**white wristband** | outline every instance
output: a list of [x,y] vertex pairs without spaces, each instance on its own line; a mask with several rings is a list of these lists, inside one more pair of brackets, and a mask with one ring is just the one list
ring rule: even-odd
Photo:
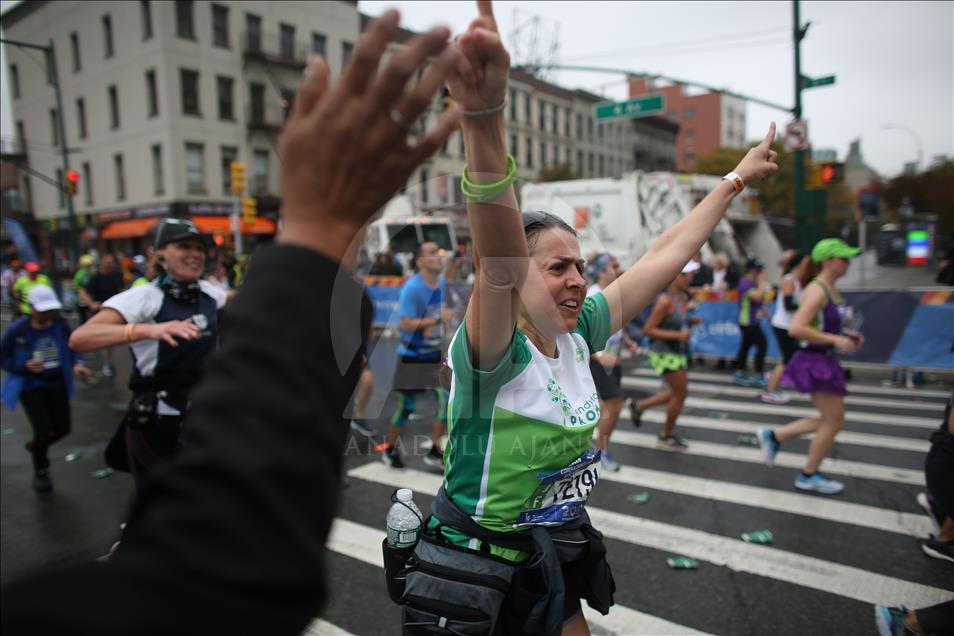
[[741,192],[744,189],[745,185],[741,177],[734,172],[728,172],[723,178],[723,180],[728,180],[733,186],[737,193]]

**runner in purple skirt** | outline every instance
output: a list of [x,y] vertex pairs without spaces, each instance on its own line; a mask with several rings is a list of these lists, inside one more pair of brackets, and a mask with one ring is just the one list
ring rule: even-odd
[[864,339],[860,333],[842,327],[843,317],[847,309],[834,283],[848,271],[850,259],[860,253],[859,249],[850,246],[840,239],[831,238],[818,241],[810,256],[821,272],[802,292],[798,310],[791,322],[788,334],[800,341],[800,347],[786,367],[782,377],[782,383],[810,396],[819,413],[818,417],[800,419],[778,428],[762,427],[757,430],[757,438],[766,464],[771,466],[781,443],[809,433],[814,434],[803,470],[797,475],[794,484],[796,488],[826,494],[839,494],[845,485],[824,475],[817,469],[833,446],[835,437],[844,425],[845,414],[844,399],[846,392],[845,375],[835,355],[836,351],[851,352],[863,345]]

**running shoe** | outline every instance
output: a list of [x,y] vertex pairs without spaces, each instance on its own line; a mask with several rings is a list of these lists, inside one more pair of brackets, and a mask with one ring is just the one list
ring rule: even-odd
[[608,450],[602,451],[601,464],[601,469],[610,472],[617,472],[620,468],[620,464],[613,459],[612,456]]
[[641,427],[641,417],[642,413],[638,407],[638,400],[634,400],[630,397],[628,400],[628,405],[630,412],[633,426],[637,428]]
[[386,447],[382,453],[382,460],[385,465],[395,469],[404,469],[405,465],[398,449],[391,447]]
[[361,419],[352,419],[350,422],[350,428],[365,437],[373,437],[377,432]]
[[749,376],[743,371],[737,371],[733,374],[732,378],[735,383],[744,386],[749,386]]
[[32,482],[32,488],[39,493],[45,493],[49,492],[54,488],[48,470],[40,470],[35,472]]
[[768,384],[767,380],[763,375],[759,374],[748,377],[748,386],[764,389],[766,388]]
[[917,495],[916,500],[919,505],[925,512],[930,519],[934,527],[935,532],[940,531],[940,524],[943,520],[935,510],[932,504],[930,496],[926,493],[922,492]]
[[817,492],[821,494],[840,494],[844,489],[844,484],[831,479],[820,472],[817,472],[810,476],[806,476],[800,471],[795,480],[794,484],[797,489]]
[[875,605],[875,617],[877,627],[881,636],[917,636],[917,632],[912,631],[905,625],[904,620],[909,611],[903,606],[891,607],[880,605]]
[[760,397],[761,401],[765,403],[777,405],[783,405],[788,403],[790,399],[780,391],[776,390],[771,392],[767,391],[762,393]]
[[932,534],[928,538],[920,541],[923,552],[932,558],[954,562],[954,540],[943,542],[937,539],[936,535]]
[[423,459],[424,463],[428,466],[434,468],[443,469],[443,454],[437,445],[433,445]]
[[756,438],[761,451],[764,463],[768,466],[773,466],[775,457],[779,449],[779,443],[772,437],[772,429],[769,427],[759,427],[756,431]]
[[681,440],[682,439],[675,435],[670,435],[666,437],[658,436],[657,439],[657,446],[666,450],[683,451],[687,450],[688,447],[686,443]]

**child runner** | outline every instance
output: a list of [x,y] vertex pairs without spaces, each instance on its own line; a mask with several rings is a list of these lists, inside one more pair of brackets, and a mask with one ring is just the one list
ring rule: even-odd
[[846,392],[844,372],[835,355],[835,351],[852,352],[864,344],[862,334],[842,328],[842,316],[847,308],[834,284],[847,272],[851,258],[860,254],[860,249],[848,246],[842,239],[829,238],[818,241],[811,253],[812,261],[821,268],[820,274],[802,291],[799,307],[790,325],[789,335],[800,340],[800,347],[784,370],[783,382],[801,392],[810,394],[812,401],[819,410],[819,417],[800,419],[778,428],[759,427],[757,437],[766,464],[771,466],[781,443],[808,433],[814,433],[803,470],[795,477],[795,488],[827,494],[839,494],[845,485],[822,474],[818,468],[833,446],[835,437],[844,425],[845,414],[844,399]]

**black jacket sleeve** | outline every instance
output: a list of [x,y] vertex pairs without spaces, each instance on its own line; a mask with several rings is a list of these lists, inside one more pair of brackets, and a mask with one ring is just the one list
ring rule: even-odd
[[342,415],[358,378],[363,341],[370,327],[370,304],[348,272],[311,250],[288,246],[266,248],[257,254],[242,290],[229,305],[223,348],[210,359],[206,376],[193,395],[193,408],[185,422],[185,446],[175,459],[158,469],[135,506],[118,550],[108,562],[82,564],[36,573],[3,588],[2,628],[5,634],[65,632],[96,635],[234,633],[299,634],[320,610],[327,593],[323,573],[324,546],[336,508],[347,425]]

